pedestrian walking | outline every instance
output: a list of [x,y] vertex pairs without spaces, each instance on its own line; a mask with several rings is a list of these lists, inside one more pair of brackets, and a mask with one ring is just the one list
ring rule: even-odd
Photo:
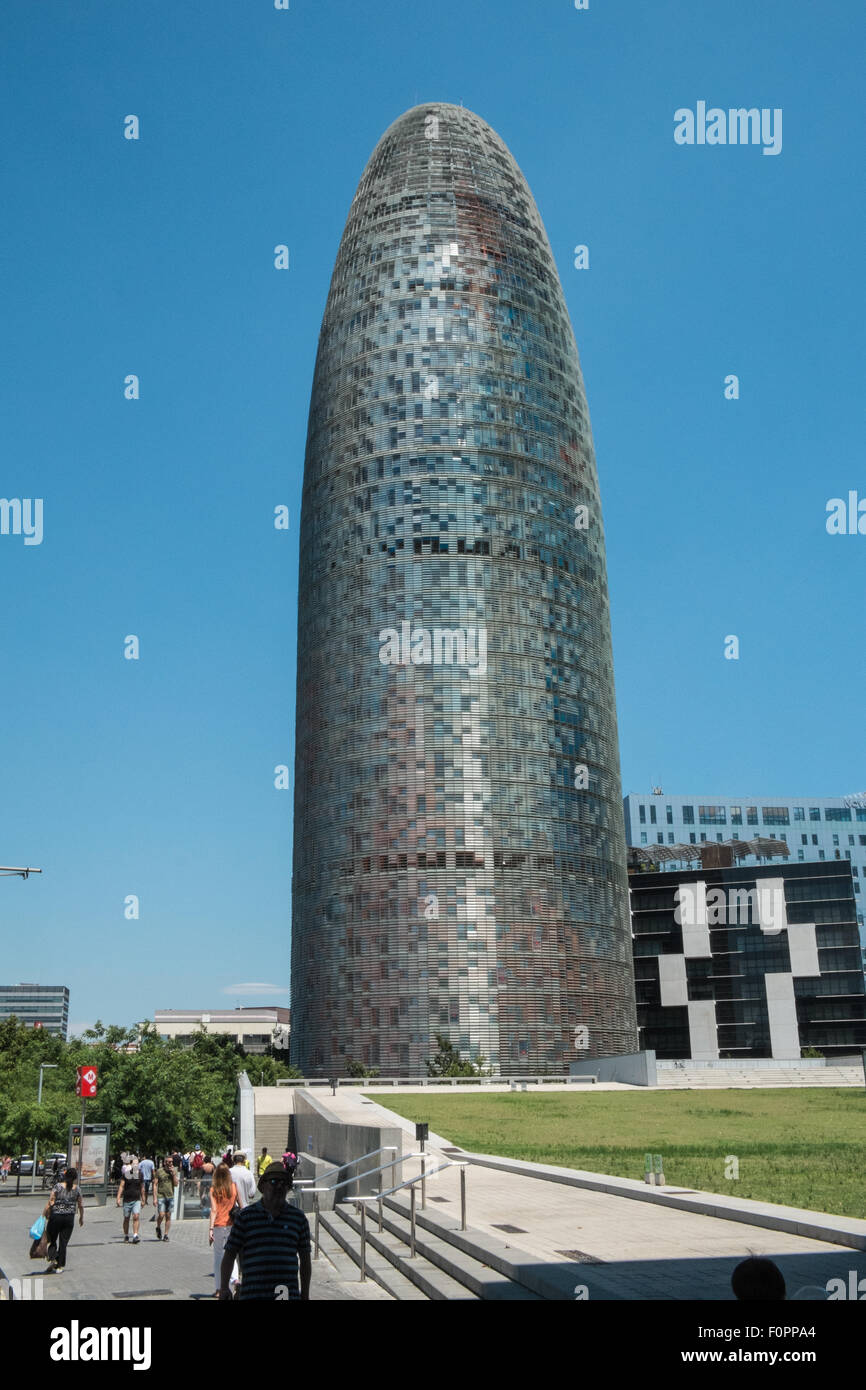
[[216,1171],[210,1191],[210,1215],[209,1242],[213,1246],[214,1264],[214,1298],[219,1296],[221,1263],[225,1246],[232,1224],[238,1199],[237,1189],[232,1178],[232,1172],[228,1165],[220,1163]]
[[7,1180],[12,1161],[10,1155],[4,1155],[0,1164],[0,1180],[5,1183]]
[[67,1168],[63,1181],[56,1184],[49,1197],[49,1214],[47,1232],[49,1265],[47,1273],[62,1273],[66,1264],[66,1250],[73,1229],[76,1210],[79,1218],[79,1226],[83,1226],[84,1218],[83,1198],[77,1184],[78,1173],[76,1168]]
[[253,1176],[246,1164],[246,1159],[243,1153],[235,1151],[232,1169],[232,1177],[238,1192],[238,1200],[242,1209],[255,1200],[256,1192],[256,1184]]
[[132,1243],[137,1244],[141,1240],[139,1231],[142,1189],[142,1182],[137,1161],[125,1165],[118,1189],[116,1201],[118,1207],[123,1206],[123,1231],[124,1243],[130,1243],[129,1226],[131,1217],[133,1225]]
[[297,1155],[286,1148],[282,1156],[283,1167],[294,1176],[295,1170],[297,1166]]
[[309,1300],[311,1273],[311,1248],[310,1231],[306,1216],[297,1208],[289,1205],[287,1198],[293,1179],[280,1163],[271,1163],[258,1180],[262,1200],[247,1206],[237,1213],[226,1242],[220,1270],[219,1299],[223,1301],[230,1299],[229,1282],[235,1257],[239,1261],[242,1280],[237,1295],[240,1301]]
[[[174,1193],[179,1181],[171,1156],[166,1155],[161,1165],[157,1168],[155,1176],[157,1207],[157,1239],[168,1243],[174,1199]],[[161,1229],[164,1221],[164,1236]]]
[[155,1165],[149,1157],[146,1156],[141,1158],[139,1165],[139,1173],[142,1183],[142,1207],[146,1206],[151,1192],[152,1182],[155,1169]]
[[268,1152],[267,1146],[263,1146],[258,1162],[258,1177],[261,1178],[267,1168],[275,1162]]

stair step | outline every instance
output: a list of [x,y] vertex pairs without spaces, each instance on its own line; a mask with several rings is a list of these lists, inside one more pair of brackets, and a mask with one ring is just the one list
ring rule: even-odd
[[[371,1247],[368,1240],[366,1256],[366,1274],[397,1301],[427,1301],[429,1296],[379,1252]],[[327,1233],[342,1251],[345,1259],[349,1259],[356,1278],[360,1263],[360,1242],[354,1230],[342,1219],[341,1210],[338,1205],[332,1212],[322,1212],[320,1218],[321,1234]]]
[[[474,1301],[480,1296],[449,1271],[444,1259],[439,1262],[431,1257],[428,1240],[423,1248],[420,1238],[416,1239],[416,1256],[411,1258],[408,1247],[408,1223],[404,1223],[406,1228],[406,1239],[399,1230],[389,1229],[391,1223],[386,1219],[382,1233],[378,1231],[377,1221],[372,1218],[372,1212],[368,1212],[367,1225],[367,1247],[368,1261],[371,1247],[391,1262],[396,1269],[420,1289],[429,1299],[439,1301]],[[360,1240],[360,1215],[348,1204],[341,1204],[337,1209],[342,1219]],[[460,1268],[459,1262],[453,1261],[454,1267]]]
[[[358,1265],[323,1225],[320,1230],[320,1248],[321,1256],[326,1258],[333,1268],[338,1278],[344,1283],[354,1283],[358,1281]],[[396,1297],[390,1290],[386,1290],[379,1285],[383,1294],[391,1298]],[[315,1261],[313,1266],[314,1272],[316,1267]]]
[[[468,1289],[475,1297],[488,1301],[544,1301],[540,1296],[494,1269],[475,1256],[459,1248],[447,1238],[447,1232],[430,1231],[416,1219],[416,1252]],[[409,1215],[396,1200],[386,1199],[384,1204],[383,1223],[385,1230],[400,1241],[405,1249],[409,1245],[411,1226]],[[378,1236],[377,1207],[371,1204],[367,1219],[368,1235],[372,1228]]]

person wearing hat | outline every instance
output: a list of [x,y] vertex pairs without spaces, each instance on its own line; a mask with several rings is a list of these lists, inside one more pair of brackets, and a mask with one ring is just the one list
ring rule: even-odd
[[237,1296],[242,1301],[309,1300],[311,1273],[311,1245],[309,1224],[303,1212],[288,1203],[287,1198],[292,1186],[292,1176],[279,1162],[271,1162],[260,1175],[258,1187],[263,1199],[245,1207],[236,1215],[226,1242],[220,1268],[219,1300],[226,1301],[230,1298],[229,1283],[235,1258],[239,1262],[242,1281]]

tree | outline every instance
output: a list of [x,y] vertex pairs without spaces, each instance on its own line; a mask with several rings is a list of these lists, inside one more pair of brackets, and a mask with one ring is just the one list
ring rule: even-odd
[[427,1064],[428,1076],[481,1076],[486,1074],[486,1058],[480,1056],[474,1061],[462,1058],[460,1053],[445,1036],[438,1033],[434,1035],[438,1050],[432,1059],[428,1059]]
[[379,1068],[375,1067],[369,1068],[361,1062],[353,1059],[348,1059],[345,1065],[347,1075],[352,1078],[371,1078],[379,1076]]

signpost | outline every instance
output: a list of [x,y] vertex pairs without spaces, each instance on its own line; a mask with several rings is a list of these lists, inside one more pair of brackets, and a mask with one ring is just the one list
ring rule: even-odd
[[106,1186],[108,1178],[108,1142],[111,1126],[104,1125],[86,1126],[86,1100],[96,1096],[98,1088],[98,1067],[93,1064],[84,1064],[77,1067],[75,1093],[82,1101],[81,1126],[71,1126],[68,1145],[69,1165],[78,1169],[80,1188],[85,1184]]

